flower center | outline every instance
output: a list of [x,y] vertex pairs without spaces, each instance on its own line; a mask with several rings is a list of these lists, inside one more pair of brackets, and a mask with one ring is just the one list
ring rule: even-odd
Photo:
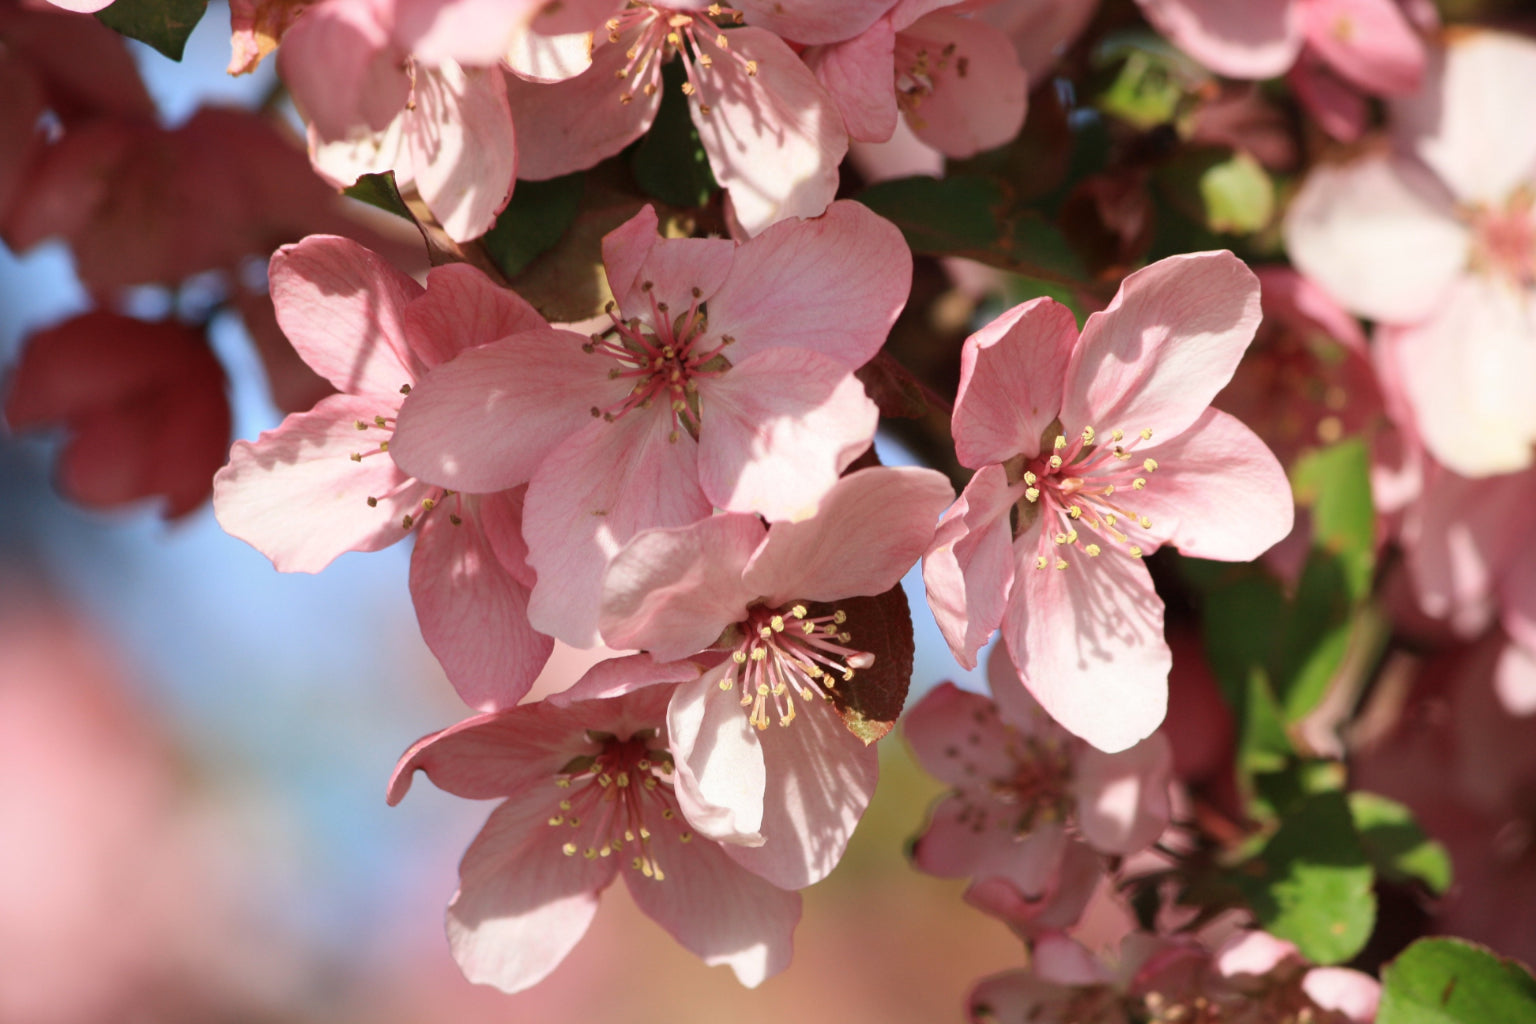
[[1536,217],[1532,217],[1536,198],[1529,190],[1521,188],[1514,193],[1502,209],[1479,207],[1469,215],[1474,234],[1472,261],[1474,269],[1500,277],[1521,288],[1536,286]]
[[751,708],[748,721],[760,731],[768,728],[771,709],[781,726],[788,726],[796,717],[795,697],[808,704],[817,699],[830,703],[837,682],[851,682],[856,670],[872,666],[875,655],[849,647],[852,636],[841,629],[848,616],[840,610],[813,618],[804,604],[796,604],[786,609],[770,609],[760,605],[749,610],[748,617],[740,626],[743,635],[719,684],[721,691],[741,690],[741,706]]
[[662,86],[662,66],[675,55],[681,57],[686,75],[681,89],[686,96],[698,96],[700,113],[707,116],[713,110],[708,93],[720,94],[709,74],[714,68],[715,58],[705,50],[705,41],[709,42],[737,65],[749,78],[757,75],[757,61],[745,59],[731,51],[726,34],[720,31],[718,22],[742,23],[742,13],[713,3],[704,11],[681,11],[632,1],[627,9],[604,23],[609,43],[617,46],[628,40],[625,52],[626,63],[614,76],[627,84],[620,96],[621,104],[632,103],[637,90],[647,97],[653,96]]
[[1090,425],[1072,440],[1057,432],[1049,455],[1040,455],[1026,465],[1020,459],[1016,466],[1023,471],[1017,479],[1025,484],[1024,500],[1019,503],[1019,533],[1038,516],[1045,516],[1035,565],[1037,569],[1070,567],[1065,555],[1069,549],[1097,558],[1106,546],[1140,559],[1146,547],[1155,548],[1159,542],[1145,532],[1153,526],[1149,517],[1134,510],[1135,494],[1145,489],[1159,465],[1154,458],[1137,458],[1133,450],[1153,437],[1148,428],[1127,440],[1122,430],[1113,430],[1102,444]]
[[701,409],[698,394],[698,380],[720,374],[731,366],[721,353],[735,340],[727,334],[713,348],[702,340],[708,321],[698,288],[692,288],[692,301],[686,312],[673,318],[667,303],[657,300],[652,282],[646,281],[641,286],[651,305],[650,321],[638,317],[625,321],[618,316],[611,302],[607,312],[614,325],[601,334],[594,334],[582,348],[589,353],[601,353],[617,363],[609,371],[610,378],[634,381],[630,393],[607,409],[591,408],[592,415],[612,423],[635,408],[649,409],[658,398],[668,403],[674,426],[669,439],[675,443],[684,429],[696,440],[699,435]]
[[[579,854],[589,860],[605,858],[631,850],[631,867],[646,877],[661,882],[666,876],[652,849],[650,821],[675,819],[678,813],[672,795],[673,759],[667,750],[651,748],[657,736],[656,730],[646,730],[622,739],[607,733],[589,732],[587,737],[601,748],[597,753],[577,756],[560,769],[555,778],[556,786],[566,791],[546,823],[550,828],[574,830],[562,846],[563,854],[572,857]],[[685,830],[680,835],[681,842],[691,842],[693,833]]]
[[969,74],[969,58],[957,53],[957,44],[952,41],[936,52],[930,48],[928,41],[914,38],[905,33],[897,33],[894,52],[895,78],[895,94],[898,105],[913,123],[914,130],[926,127],[918,112],[922,104],[941,84],[945,75],[951,72],[962,79]]
[[[369,440],[383,435],[373,447],[350,453],[350,459],[360,464],[364,459],[389,453],[389,440],[395,430],[398,405],[388,409],[390,415],[378,414],[370,420],[358,419],[354,421],[355,430],[369,435]],[[456,492],[438,487],[430,487],[420,502],[420,512],[402,514],[401,529],[409,530],[419,523],[426,515],[442,505],[445,499],[453,498],[453,510],[447,513],[451,523],[456,526],[462,523],[462,496]],[[380,501],[392,498],[406,489],[419,486],[421,482],[407,475],[384,494],[367,496],[366,503],[371,508],[377,507]],[[412,386],[408,382],[399,388],[401,396],[409,395]]]

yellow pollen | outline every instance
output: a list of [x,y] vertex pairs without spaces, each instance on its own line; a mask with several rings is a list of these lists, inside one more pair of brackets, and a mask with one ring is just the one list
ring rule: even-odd
[[770,626],[774,632],[783,632],[785,625],[784,620],[782,615],[775,615],[770,621]]
[[1153,472],[1158,468],[1158,464],[1155,459],[1151,458],[1144,459],[1143,466],[1148,473]]
[[1068,568],[1068,563],[1063,559],[1058,559],[1054,566],[1058,570],[1064,570]]
[[578,850],[577,845],[571,842],[567,842],[562,847],[562,851],[565,856],[574,856]]
[[1035,561],[1035,565],[1038,570],[1044,570],[1047,566],[1047,559],[1043,556],[1038,556]]
[[766,660],[767,652],[765,648],[755,648],[751,653],[751,659],[754,661],[762,661]]
[[1057,451],[1059,451],[1066,447],[1067,443],[1064,436],[1058,435],[1053,442],[1053,448]]
[[1089,543],[1084,550],[1091,557],[1097,557],[1101,552],[1100,548],[1097,544]]
[[1078,538],[1078,534],[1074,527],[1066,532],[1066,542],[1070,545],[1076,544]]
[[797,604],[790,609],[790,614],[797,619],[803,619],[808,613],[808,609],[802,604]]
[[1138,546],[1131,546],[1129,549],[1129,554],[1134,558],[1141,558],[1143,554],[1142,549]]
[[1091,426],[1084,426],[1082,433],[1082,439],[1085,444],[1093,444],[1095,437],[1095,429]]
[[1025,492],[1025,496],[1028,501],[1033,502],[1037,501],[1040,495],[1039,489],[1035,487],[1028,487]]
[[560,815],[550,816],[547,822],[548,826],[558,826],[564,823],[564,818]]
[[1029,486],[1035,485],[1038,481],[1037,476],[1031,471],[1026,471],[1023,476],[1023,481]]
[[846,622],[847,618],[846,613],[841,610],[836,610],[832,617],[834,623],[840,625]]
[[755,77],[758,71],[758,65],[756,60],[749,60],[745,62],[745,69],[748,77]]
[[1062,466],[1063,462],[1060,456],[1052,455],[1048,461],[1050,468],[1054,469],[1058,469]]
[[624,788],[629,785],[630,779],[629,775],[627,771],[619,771],[616,776],[616,782],[619,788]]
[[744,664],[747,660],[747,655],[743,651],[738,650],[733,652],[732,657],[737,664]]
[[680,842],[685,843],[690,843],[694,835],[689,831],[686,830],[680,833],[679,838]]
[[1068,507],[1067,512],[1070,518],[1075,520],[1080,518],[1082,514],[1081,507],[1074,504]]
[[1150,528],[1152,524],[1150,518],[1144,515],[1139,517],[1139,525],[1144,529]]
[[1106,524],[1111,527],[1115,526],[1118,520],[1114,514],[1110,513],[1105,513],[1104,518]]
[[1054,537],[1054,540],[1058,545],[1062,545],[1066,544],[1068,539],[1066,533],[1062,532],[1058,532]]
[[1149,441],[1152,439],[1153,433],[1150,428],[1146,428],[1139,432],[1143,441]]
[[1133,480],[1132,485],[1133,490],[1139,491],[1145,488],[1147,481],[1145,478],[1138,477]]
[[1110,437],[1113,442],[1119,442],[1123,440],[1124,436],[1123,431],[1118,429],[1114,429],[1111,434]]

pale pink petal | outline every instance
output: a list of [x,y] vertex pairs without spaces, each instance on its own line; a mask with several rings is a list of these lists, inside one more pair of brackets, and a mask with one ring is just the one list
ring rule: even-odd
[[[554,84],[537,84],[508,76],[506,90],[519,142],[518,173],[527,180],[543,180],[585,169],[619,152],[649,129],[661,104],[660,67],[653,62],[654,73],[645,77],[658,87],[652,96],[644,93],[644,81],[618,79],[615,74],[629,63],[624,51],[634,37],[626,37],[618,43],[605,43],[595,48],[591,67],[576,77]],[[631,102],[622,102],[621,96],[632,93]]]
[[407,103],[411,82],[402,69],[401,57],[370,3],[341,0],[309,7],[284,34],[278,54],[278,68],[300,111],[326,142],[342,139],[361,129],[376,131],[384,130]]
[[461,243],[478,237],[490,229],[510,198],[517,174],[517,150],[503,76],[497,68],[462,68],[452,62],[432,69],[417,69],[413,110],[406,116],[405,139],[411,154],[411,175],[422,198],[450,238]]
[[686,818],[702,834],[714,840],[736,844],[759,844],[763,841],[764,795],[767,779],[764,750],[733,692],[722,692],[719,685],[726,669],[722,666],[693,682],[679,685],[668,709],[668,734],[676,762],[675,793]]
[[1261,977],[1270,973],[1286,963],[1300,961],[1299,951],[1292,943],[1257,930],[1248,930],[1233,934],[1213,955],[1213,966],[1221,977],[1230,979],[1244,976]]
[[1307,44],[1321,54],[1336,71],[1361,89],[1376,95],[1407,95],[1418,89],[1425,70],[1426,52],[1424,41],[1409,23],[1396,0],[1315,0],[1298,4],[1302,28]]
[[1529,97],[1536,94],[1536,42],[1519,35],[1473,30],[1455,35],[1442,50],[1432,52],[1420,92],[1391,104],[1395,137],[1439,174],[1458,200],[1502,205],[1514,189],[1536,178],[1536,120],[1530,116]]
[[1025,686],[1021,685],[1021,679],[1009,656],[1005,646],[999,645],[990,651],[985,669],[988,688],[992,694],[1001,720],[1019,731],[1022,735],[1049,740],[1059,734],[1059,728]]
[[1414,413],[1414,425],[1427,450],[1441,463],[1464,476],[1481,477],[1523,469],[1533,463],[1532,443],[1536,441],[1536,403],[1531,399],[1530,382],[1536,379],[1536,308],[1529,294],[1483,276],[1467,276],[1455,284],[1428,321],[1395,333],[1396,355],[1405,396]]
[[1194,557],[1232,561],[1252,561],[1291,532],[1294,516],[1294,501],[1290,484],[1276,457],[1252,431],[1235,417],[1216,409],[1208,409],[1194,425],[1167,443],[1135,451],[1136,456],[1152,459],[1157,469],[1146,474],[1147,487],[1124,498],[1127,509],[1151,519],[1150,533],[1175,545],[1183,553]]
[[[256,442],[236,441],[230,453],[230,461],[214,478],[214,512],[223,530],[265,553],[281,572],[318,572],[344,551],[376,551],[405,537],[401,516],[416,512],[429,489],[401,472],[387,454],[377,453],[377,431],[358,431],[354,423],[390,411],[373,399],[336,394],[323,400],[310,412],[290,415],[276,430],[264,432]],[[356,462],[350,455],[376,452]]]
[[[1002,625],[1004,639],[1026,685],[1056,722],[1109,754],[1126,749],[1150,734],[1164,719],[1171,655],[1163,636],[1163,604],[1142,561],[1110,550],[1096,559],[1072,551],[1063,557],[1069,567],[1037,569],[1028,557],[1019,571]],[[1015,542],[1022,551],[1034,552],[1039,539],[1038,525]]]
[[546,327],[466,351],[428,373],[404,400],[390,447],[393,457],[408,473],[452,489],[472,493],[494,492],[529,481],[545,456],[576,431],[593,423],[592,408],[606,408],[621,401],[630,389],[625,381],[608,379],[610,359],[583,351],[584,336]]
[[[696,75],[698,87],[688,101],[715,179],[727,190],[736,220],[749,236],[757,234],[773,223],[789,217],[811,217],[822,213],[834,198],[838,184],[838,167],[847,151],[847,136],[835,103],[797,55],[780,38],[760,29],[748,27],[731,31],[727,50],[705,32],[699,40],[701,53],[711,57],[712,67]],[[755,72],[748,74],[745,63],[755,62]]]
[[545,823],[558,803],[557,789],[548,786],[523,792],[495,809],[460,864],[460,888],[448,906],[447,929],[452,954],[468,980],[516,993],[537,983],[557,967],[585,932],[596,910],[599,892],[613,881],[620,858],[564,856],[558,837]]
[[427,280],[427,291],[407,306],[404,317],[405,334],[413,350],[428,369],[446,361],[462,351],[521,332],[548,328],[547,322],[530,304],[511,289],[496,285],[480,270],[466,263],[452,263],[431,268]]
[[604,579],[600,624],[604,642],[615,648],[645,649],[660,660],[684,657],[711,647],[728,625],[741,619],[760,594],[743,581],[743,568],[764,539],[765,531],[758,517],[750,515],[727,514],[714,516],[686,527],[645,531],[626,544],[611,560]]
[[[837,864],[874,791],[878,776],[878,750],[851,734],[829,704],[815,702],[801,705],[800,714],[786,727],[775,726],[758,733],[766,765],[761,832],[766,841],[760,846],[729,846],[725,851],[732,859],[782,889],[800,889],[823,879]],[[746,711],[728,694],[715,694],[716,703],[726,704],[746,723]]]
[[1359,971],[1341,967],[1320,967],[1308,970],[1301,983],[1302,991],[1323,1010],[1341,1014],[1352,1024],[1371,1024],[1376,1020],[1381,994],[1381,984],[1374,978]]
[[1536,651],[1519,643],[1511,642],[1504,647],[1495,666],[1494,689],[1502,708],[1511,715],[1524,718],[1536,714]]
[[796,42],[808,45],[834,42],[847,39],[864,31],[891,7],[893,0],[843,0],[837,3],[828,3],[824,0],[741,0],[735,6],[745,14],[749,23]]
[[[420,60],[430,66],[453,60],[468,65],[491,65],[502,59],[514,36],[535,19],[546,4],[541,0],[392,0],[395,37]],[[581,0],[566,0],[561,6],[585,10],[591,5]]]
[[1482,629],[1490,619],[1498,578],[1526,541],[1525,528],[1531,507],[1536,507],[1536,476],[1528,472],[1468,481],[1440,467],[1432,467],[1414,517],[1411,543],[1406,544],[1406,557],[1420,605],[1429,616],[1450,619],[1454,629],[1469,637]]
[[896,226],[856,202],[842,201],[832,204],[820,218],[776,224],[737,249],[730,276],[709,299],[710,334],[727,334],[736,339],[727,354],[735,362],[772,347],[811,348],[843,363],[851,370],[863,365],[879,350],[907,299],[911,280],[911,253]]
[[1084,840],[1101,852],[1123,856],[1137,852],[1153,844],[1168,825],[1171,812],[1169,793],[1172,771],[1172,754],[1166,735],[1156,732],[1125,751],[1109,754],[1090,747],[1080,752],[1073,762],[1073,787],[1077,801],[1077,816]]
[[1012,141],[1024,123],[1029,85],[1012,44],[1001,32],[983,21],[937,12],[921,19],[899,34],[902,47],[917,46],[931,55],[942,53],[950,65],[934,73],[934,90],[904,114],[918,137],[950,158],[963,159]]
[[1236,5],[1227,0],[1137,0],[1140,7],[1151,23],[1183,50],[1216,72],[1235,78],[1260,79],[1281,75],[1294,61],[1302,43],[1297,6],[1292,0],[1254,0]]
[[1367,97],[1356,88],[1339,77],[1334,68],[1310,49],[1305,49],[1285,79],[1306,112],[1332,138],[1345,142],[1354,142],[1362,136],[1369,124],[1371,110]]
[[496,558],[512,576],[530,589],[535,581],[535,575],[527,563],[528,549],[522,534],[522,517],[526,494],[526,487],[481,495],[476,500],[478,518]]
[[975,668],[977,653],[1002,620],[1014,578],[1015,566],[1009,510],[1023,494],[1024,484],[1009,486],[1002,466],[990,464],[976,473],[952,508],[946,512],[923,559],[923,575],[929,606],[956,659],[966,668]]
[[544,460],[530,484],[523,528],[530,547],[530,562],[539,577],[529,608],[536,629],[583,648],[597,642],[603,576],[609,559],[640,530],[685,525],[710,514],[711,506],[698,487],[697,446],[687,434],[673,441],[670,415],[664,409],[634,410],[614,423],[594,422],[580,429]]
[[530,82],[543,83],[559,82],[578,76],[590,67],[594,42],[592,30],[553,34],[546,34],[535,25],[531,30],[516,33],[504,57],[507,67],[519,77]]
[[568,688],[550,695],[545,702],[560,706],[567,706],[587,700],[617,697],[642,689],[662,684],[690,682],[699,679],[703,673],[699,663],[704,659],[658,662],[648,652],[599,661]]
[[340,139],[325,142],[312,125],[307,132],[307,145],[312,167],[320,177],[338,189],[349,187],[365,174],[394,172],[397,185],[404,189],[411,183],[410,162],[404,137],[406,112],[403,108],[386,128],[377,132],[360,129]]
[[698,461],[699,485],[715,506],[729,511],[758,512],[770,520],[799,519],[814,514],[818,502],[846,467],[870,445],[878,420],[878,410],[847,366],[811,350],[773,349],[749,357],[718,377],[700,380],[699,394],[702,411]]
[[1098,8],[1095,2],[1062,3],[1058,0],[1001,0],[980,10],[977,16],[1004,30],[1011,38],[1030,83],[1044,80],[1048,77],[1059,56],[1087,26]]
[[1069,437],[1088,425],[1103,433],[1120,428],[1128,438],[1150,429],[1154,441],[1171,439],[1196,421],[1227,382],[1251,342],[1260,319],[1259,283],[1250,269],[1228,251],[1172,256],[1127,276],[1107,310],[1089,316],[1068,367],[1061,418]]
[[1076,845],[1066,834],[1061,823],[1046,821],[1023,833],[1018,826],[1024,808],[995,801],[970,803],[962,813],[960,800],[947,799],[935,809],[926,832],[914,843],[912,854],[914,865],[924,872],[941,877],[1001,880],[1026,899],[1040,899],[1056,885],[1064,856]]
[[434,509],[422,522],[410,563],[410,589],[422,635],[464,703],[481,711],[515,705],[527,692],[553,650],[553,640],[534,631],[527,618],[528,585],[517,580],[499,561],[474,511],[467,509],[456,524],[447,517],[454,506],[452,499],[441,499],[445,507]]
[[839,44],[813,48],[804,54],[805,61],[835,100],[851,139],[878,143],[890,138],[896,127],[898,114],[894,85],[894,56],[895,32],[888,18],[880,18],[859,35]]
[[666,877],[651,879],[631,870],[624,877],[637,906],[665,929],[684,947],[710,965],[728,964],[742,985],[753,987],[790,966],[793,932],[801,916],[801,895],[776,888],[733,862],[718,844],[690,836],[685,820],[661,821],[652,833],[651,848]]
[[668,308],[663,316],[672,320],[685,314],[697,297],[709,303],[729,273],[737,246],[728,239],[667,239],[657,236],[658,221],[654,208],[648,204],[638,214],[603,237],[602,249],[605,272],[622,317],[637,317],[647,322],[655,321],[652,299]]
[[306,363],[346,394],[398,396],[401,385],[412,383],[424,368],[413,354],[402,322],[406,304],[423,293],[421,287],[378,255],[350,240],[333,236],[310,236],[298,244],[281,247],[272,257],[268,278],[279,325]]
[[1446,291],[1468,263],[1471,241],[1469,231],[1455,217],[1452,197],[1438,180],[1417,164],[1398,157],[1375,154],[1343,165],[1324,165],[1314,168],[1291,204],[1284,223],[1286,248],[1298,270],[1319,284],[1345,308],[1368,318],[1398,323],[1420,319],[1442,305]]
[[995,704],[986,696],[961,689],[950,682],[941,682],[906,712],[902,725],[902,733],[917,759],[927,772],[950,786],[967,787],[983,784],[985,780],[1008,778],[1014,773],[1015,763],[1009,752],[1009,730],[999,718]]
[[850,143],[849,160],[868,184],[917,175],[939,178],[944,177],[945,161],[944,156],[919,140],[904,119],[900,119],[891,138],[883,142],[854,142]]
[[822,500],[814,517],[796,522],[776,522],[769,528],[766,541],[751,558],[741,576],[742,586],[772,606],[792,600],[831,601],[850,596],[874,596],[894,587],[928,548],[941,513],[955,498],[948,480],[937,471],[913,467],[871,467],[840,478]]
[[1002,463],[1019,454],[1031,458],[1041,453],[1042,433],[1061,413],[1065,372],[1078,337],[1077,323],[1069,309],[1047,297],[1016,305],[967,339],[962,350],[959,388],[954,407],[953,428],[957,458],[964,465],[976,469],[991,463]]

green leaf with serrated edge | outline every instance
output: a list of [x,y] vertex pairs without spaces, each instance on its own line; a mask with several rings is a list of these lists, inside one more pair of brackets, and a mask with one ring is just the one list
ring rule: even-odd
[[1359,791],[1348,794],[1349,806],[1364,851],[1377,872],[1384,879],[1395,882],[1420,881],[1435,895],[1443,894],[1452,880],[1452,866],[1449,856],[1442,844],[1427,837],[1415,821],[1410,810],[1402,804],[1377,794]]
[[343,189],[343,194],[351,198],[368,204],[415,223],[415,219],[404,202],[395,183],[392,170],[378,174],[363,174],[354,184]]
[[663,68],[662,101],[653,125],[631,153],[631,169],[637,183],[645,193],[670,205],[680,207],[704,206],[719,187],[714,178],[692,117],[688,100],[682,91],[685,77],[682,61],[672,61]]
[[1418,940],[1386,967],[1376,1024],[1530,1024],[1536,1020],[1536,982],[1529,970],[1514,960],[1502,958],[1482,946],[1454,938],[1431,938]]
[[1262,928],[1295,944],[1304,956],[1315,963],[1327,965],[1345,962],[1362,950],[1375,924],[1376,901],[1372,889],[1374,874],[1357,836],[1345,797],[1341,792],[1326,792],[1307,797],[1288,810],[1279,827],[1256,858],[1239,868],[1234,879]]
[[1309,453],[1298,460],[1290,474],[1297,504],[1309,510],[1314,545],[1342,559],[1350,595],[1358,601],[1369,594],[1374,566],[1375,512],[1370,481],[1370,458],[1364,440],[1352,438],[1326,448]]
[[899,584],[878,596],[845,598],[829,603],[807,603],[810,618],[828,614],[841,609],[848,617],[842,628],[851,638],[846,646],[875,655],[871,667],[857,670],[849,681],[835,678],[831,689],[832,703],[849,730],[867,745],[876,742],[891,731],[903,708],[911,678],[915,648],[911,615],[903,589]]
[[554,246],[573,222],[580,207],[585,175],[579,172],[544,181],[521,181],[516,184],[511,199],[492,228],[482,239],[482,243],[505,275],[510,278],[520,273],[536,257]]
[[207,0],[118,0],[97,13],[96,17],[105,25],[123,35],[143,42],[174,61],[182,60],[186,42],[201,19],[207,7]]

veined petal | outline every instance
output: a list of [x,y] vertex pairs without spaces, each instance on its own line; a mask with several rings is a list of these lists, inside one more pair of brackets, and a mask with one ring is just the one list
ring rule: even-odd
[[1024,493],[1024,484],[1009,486],[1002,466],[989,464],[976,473],[954,505],[944,514],[927,553],[923,556],[923,575],[929,606],[956,659],[966,668],[975,668],[978,652],[1002,620],[1016,572],[1009,509]]
[[668,239],[657,236],[658,220],[653,207],[648,204],[634,217],[602,238],[603,263],[612,292],[623,318],[637,317],[651,324],[655,320],[651,300],[667,308],[663,315],[673,319],[683,316],[697,298],[709,302],[729,273],[737,246],[728,239]]
[[1245,424],[1225,412],[1208,408],[1194,425],[1170,441],[1135,453],[1153,459],[1157,472],[1146,474],[1147,486],[1124,499],[1131,511],[1151,518],[1150,532],[1194,557],[1231,561],[1252,561],[1290,533],[1294,517],[1294,500],[1288,478],[1275,456]]
[[1102,433],[1121,428],[1129,438],[1149,429],[1156,440],[1171,439],[1194,423],[1229,379],[1252,340],[1261,315],[1258,281],[1245,264],[1226,250],[1169,257],[1127,276],[1107,310],[1089,316],[1068,367],[1061,418],[1068,436],[1089,425]]
[[288,85],[301,112],[325,141],[337,141],[364,127],[374,131],[383,130],[408,101],[411,83],[401,66],[401,57],[369,3],[331,3],[310,7],[286,30],[277,58],[283,81]]
[[906,117],[918,138],[953,159],[963,159],[1010,142],[1023,126],[1027,105],[1028,84],[1012,42],[1000,31],[982,20],[941,12],[923,17],[899,34],[903,46],[917,45],[931,54],[945,54],[950,66],[933,73],[933,91],[906,112]]
[[562,707],[587,700],[617,697],[662,684],[696,681],[703,673],[699,661],[689,660],[658,662],[648,652],[602,660],[594,665],[568,689],[551,694],[545,702]]
[[999,718],[993,701],[986,696],[961,689],[947,681],[939,684],[907,711],[902,723],[902,733],[917,759],[927,772],[951,787],[974,787],[986,779],[1003,778],[1013,775],[1015,764],[1008,751],[1009,730]]
[[1090,747],[1082,751],[1075,760],[1073,786],[1076,794],[1078,822],[1085,840],[1097,850],[1119,856],[1138,852],[1154,843],[1168,825],[1171,809],[1168,789],[1172,774],[1172,755],[1167,736],[1156,731],[1141,742],[1118,753],[1109,754]]
[[1286,247],[1297,267],[1345,307],[1362,316],[1391,323],[1408,323],[1422,318],[1443,304],[1446,291],[1469,264],[1471,234],[1456,218],[1450,192],[1420,165],[1400,157],[1378,154],[1338,166],[1315,167],[1290,205],[1284,224]]
[[405,123],[405,138],[411,153],[411,172],[418,191],[449,237],[461,243],[478,237],[490,229],[510,198],[517,175],[517,154],[512,121],[502,74],[498,69],[466,68],[447,62],[436,68],[418,70],[415,81],[415,104]]
[[729,277],[709,299],[710,333],[735,338],[728,355],[734,362],[772,348],[801,348],[819,352],[856,370],[881,348],[909,294],[912,269],[911,254],[898,228],[859,203],[842,201],[832,204],[821,217],[802,221],[783,221],[737,248]]
[[530,304],[511,289],[496,285],[480,270],[466,263],[452,263],[432,268],[428,273],[426,293],[410,303],[404,312],[404,330],[412,349],[429,369],[447,361],[462,351],[525,331],[547,329],[550,325]]
[[1126,749],[1150,734],[1161,722],[1165,714],[1171,655],[1163,636],[1163,606],[1144,563],[1112,549],[1095,559],[1069,549],[1063,556],[1068,568],[1035,568],[1031,557],[1039,538],[1038,524],[1015,542],[1024,555],[1002,625],[1003,638],[1026,686],[1058,723],[1108,754]]
[[698,467],[700,487],[716,507],[731,511],[759,513],[770,520],[799,519],[813,514],[820,499],[836,482],[840,473],[871,444],[878,420],[878,411],[848,367],[816,352],[798,349],[775,349],[751,356],[717,377],[701,381],[699,389],[702,410]]
[[1298,6],[1290,0],[1253,0],[1236,6],[1227,0],[1137,0],[1150,22],[1180,48],[1211,69],[1233,78],[1260,79],[1281,75],[1295,60],[1302,42]]
[[847,151],[847,135],[835,103],[801,60],[781,39],[763,30],[747,27],[729,32],[727,49],[705,33],[699,37],[700,51],[712,59],[708,70],[694,65],[695,90],[689,98],[695,124],[716,180],[728,191],[736,219],[749,236],[758,234],[771,224],[789,217],[811,217],[822,213],[837,193],[838,167]]
[[548,452],[593,421],[592,410],[617,404],[630,389],[626,381],[609,379],[610,359],[583,351],[584,336],[545,327],[465,351],[427,374],[402,403],[391,451],[398,463],[413,475],[465,493],[489,493],[528,482]]
[[590,68],[595,34],[590,30],[548,34],[540,30],[536,23],[527,30],[516,32],[504,58],[507,65],[517,76],[527,81],[539,83],[553,83],[576,77]]
[[[237,441],[230,451],[230,461],[214,478],[214,512],[223,530],[257,548],[284,572],[318,572],[344,551],[379,551],[405,537],[402,515],[417,512],[429,488],[405,475],[384,452],[377,452],[377,431],[359,431],[354,424],[393,411],[371,398],[335,394],[322,400],[311,412],[289,415],[277,429],[263,433],[256,442]],[[376,452],[355,462],[350,455]]]
[[764,796],[767,778],[763,748],[743,709],[739,707],[734,691],[722,692],[718,684],[724,676],[723,666],[691,683],[679,684],[668,710],[668,735],[676,761],[675,792],[685,816],[700,833],[714,840],[736,844],[761,844],[763,840]]
[[270,261],[270,287],[279,326],[307,364],[345,394],[398,396],[401,385],[413,383],[424,369],[412,351],[402,322],[407,304],[422,294],[424,289],[377,254],[348,239],[332,236],[311,236],[296,244],[281,247]]
[[891,7],[893,0],[847,0],[830,4],[822,0],[741,0],[735,6],[745,13],[749,22],[779,36],[807,45],[833,42],[849,38],[862,32]]
[[952,418],[957,458],[971,469],[1006,461],[1021,454],[1031,459],[1040,453],[1042,433],[1061,413],[1066,372],[1079,332],[1071,310],[1047,297],[1016,305],[967,339],[962,349],[960,381]]
[[805,61],[836,102],[850,139],[879,143],[891,138],[897,124],[898,110],[893,87],[895,32],[888,18],[879,18],[865,31],[840,43],[812,48],[803,54]]

